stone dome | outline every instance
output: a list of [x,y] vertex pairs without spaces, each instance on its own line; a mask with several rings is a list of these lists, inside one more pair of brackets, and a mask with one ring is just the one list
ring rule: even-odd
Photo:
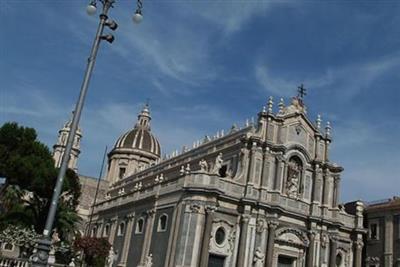
[[138,116],[138,120],[134,128],[120,136],[116,142],[114,149],[122,148],[123,149],[135,149],[140,150],[151,153],[159,157],[161,156],[161,151],[159,142],[155,136],[151,133],[150,122],[151,119],[149,109],[147,104]]

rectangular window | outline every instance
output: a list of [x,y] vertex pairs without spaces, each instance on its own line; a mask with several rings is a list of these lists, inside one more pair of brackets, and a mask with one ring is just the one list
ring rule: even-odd
[[124,177],[126,170],[126,168],[122,167],[120,167],[119,170],[119,179],[122,179]]
[[372,223],[371,225],[370,223],[369,231],[369,235],[370,239],[374,240],[378,240],[379,239],[378,232],[378,224],[376,223]]

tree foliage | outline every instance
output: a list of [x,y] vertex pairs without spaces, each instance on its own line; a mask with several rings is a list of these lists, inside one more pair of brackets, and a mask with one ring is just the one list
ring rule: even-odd
[[[35,129],[20,126],[16,123],[5,123],[0,129],[0,177],[5,177],[7,182],[0,193],[0,205],[2,211],[0,215],[0,230],[11,224],[20,225],[29,228],[33,225],[36,232],[40,234],[44,228],[47,215],[49,209],[58,171],[54,166],[54,162],[50,150],[43,144],[37,140],[37,135]],[[68,170],[65,177],[55,220],[54,226],[57,230],[62,240],[67,238],[74,234],[79,219],[76,210],[81,192],[80,187],[79,178],[73,170]]]
[[76,239],[74,243],[75,250],[83,250],[85,257],[85,261],[88,266],[104,266],[107,255],[108,256],[111,246],[111,245],[106,238],[88,237],[81,237],[83,238]]

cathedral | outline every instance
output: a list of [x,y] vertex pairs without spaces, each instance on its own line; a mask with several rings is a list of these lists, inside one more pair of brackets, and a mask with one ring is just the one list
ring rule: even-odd
[[151,114],[147,104],[142,110],[134,127],[119,137],[108,155],[108,166],[106,178],[109,187],[104,198],[96,203],[92,223],[89,230],[89,235],[107,238],[112,245],[110,266],[143,267],[147,266],[162,267],[173,266],[184,267],[254,267],[295,267],[338,266],[361,267],[364,234],[363,219],[364,205],[358,201],[344,205],[340,204],[340,188],[342,167],[330,161],[329,149],[332,141],[330,123],[322,128],[320,116],[314,121],[309,119],[303,99],[301,95],[292,98],[287,106],[281,98],[276,108],[271,97],[258,114],[257,120],[242,127],[234,125],[230,130],[218,132],[214,137],[206,136],[203,140],[195,142],[191,149],[184,147],[181,151],[162,157],[160,144],[151,130]]

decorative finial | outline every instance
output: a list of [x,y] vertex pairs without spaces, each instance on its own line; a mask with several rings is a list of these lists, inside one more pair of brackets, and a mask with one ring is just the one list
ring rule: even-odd
[[321,121],[322,123],[321,116],[319,113],[317,116],[316,125],[318,130],[320,130],[321,126]]
[[270,96],[268,102],[268,106],[267,104],[268,108],[268,113],[272,113],[273,111],[273,98],[274,97]]
[[331,129],[332,129],[329,121],[328,120],[325,128],[325,133],[327,138],[328,136],[328,139],[331,135]]
[[266,107],[267,106],[263,106],[262,111],[264,113],[266,113],[267,112]]
[[278,105],[279,106],[279,110],[278,112],[279,114],[283,114],[285,105],[284,103],[284,99],[282,98],[280,98],[280,101]]

